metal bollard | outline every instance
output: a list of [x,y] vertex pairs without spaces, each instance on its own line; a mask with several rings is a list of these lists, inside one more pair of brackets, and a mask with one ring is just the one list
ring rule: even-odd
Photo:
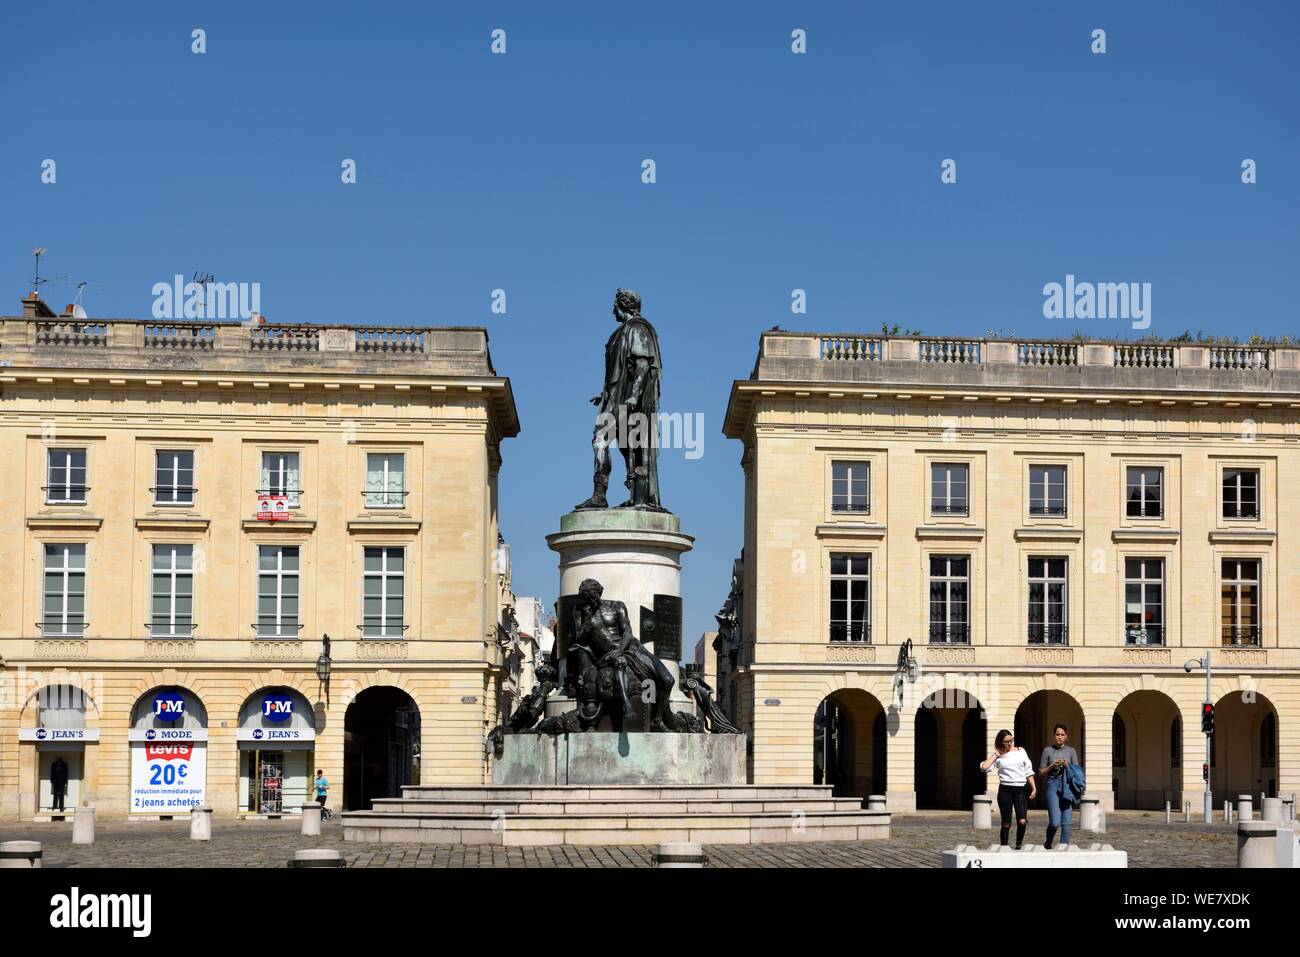
[[72,843],[76,845],[93,845],[95,841],[95,808],[86,806],[76,806],[74,810]]
[[1224,823],[1232,823],[1232,808],[1230,800],[1225,797],[1224,804]]
[[653,859],[655,868],[702,868],[706,866],[707,861],[701,845],[696,843],[668,843],[659,845]]
[[193,807],[191,811],[191,823],[190,836],[192,840],[206,841],[211,839],[212,829],[212,815],[213,809],[209,807]]
[[1190,823],[1192,819],[1192,801],[1186,801],[1184,809],[1185,819],[1185,823]]
[[340,851],[330,849],[304,849],[295,852],[289,866],[295,868],[341,868],[346,866]]
[[18,840],[14,841],[0,842],[0,868],[13,868],[18,869],[42,867],[42,843],[35,841]]
[[1252,799],[1250,794],[1239,794],[1237,801],[1237,818],[1239,822],[1250,822],[1252,819]]
[[1165,802],[1165,821],[1167,824],[1172,823],[1172,818],[1171,801],[1167,800]]
[[321,832],[322,809],[319,804],[302,805],[301,834],[305,836],[319,836]]
[[992,829],[992,799],[986,795],[975,795],[973,799],[972,818],[972,828],[978,830],[985,830]]

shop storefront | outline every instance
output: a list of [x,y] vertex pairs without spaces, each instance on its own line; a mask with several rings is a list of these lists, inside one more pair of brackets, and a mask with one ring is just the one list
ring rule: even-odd
[[298,692],[288,688],[268,688],[251,696],[242,707],[237,735],[239,750],[239,814],[273,816],[300,812],[302,805],[309,802],[310,783],[314,774],[315,716],[309,701]]
[[36,792],[34,814],[41,817],[70,815],[83,798],[87,768],[86,746],[99,742],[99,730],[86,728],[89,699],[81,689],[73,685],[49,685],[38,691],[34,698],[34,727],[19,728],[19,743],[35,747]]
[[130,816],[170,816],[187,814],[191,808],[205,805],[207,766],[207,714],[202,702],[187,689],[176,687],[161,687],[147,693],[138,700],[133,710],[129,735],[131,754],[131,781]]

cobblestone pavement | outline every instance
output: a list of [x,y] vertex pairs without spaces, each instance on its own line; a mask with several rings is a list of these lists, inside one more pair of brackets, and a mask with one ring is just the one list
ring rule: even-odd
[[[71,845],[71,822],[0,824],[0,841],[23,839],[42,841],[45,867],[283,867],[297,849],[312,847],[338,848],[352,867],[647,867],[651,863],[651,847],[513,847],[367,844],[344,842],[338,821],[325,823],[321,838],[301,837],[296,821],[214,822],[211,843],[190,842],[188,821],[137,823],[100,821],[95,846]],[[935,812],[895,816],[888,841],[770,845],[710,845],[706,849],[711,867],[938,867],[941,851],[962,844],[986,845],[997,842],[997,831],[972,831],[969,814]],[[1109,816],[1107,835],[1076,834],[1076,844],[1107,843],[1129,852],[1130,867],[1235,867],[1236,851],[1235,825],[1163,823],[1163,813],[1117,812]],[[1045,817],[1032,817],[1027,842],[1042,843]]]

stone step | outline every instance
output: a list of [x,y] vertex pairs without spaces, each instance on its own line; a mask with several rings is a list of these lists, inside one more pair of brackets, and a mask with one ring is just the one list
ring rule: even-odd
[[502,801],[542,801],[601,800],[616,801],[653,799],[666,800],[748,800],[752,801],[814,799],[832,799],[831,786],[797,785],[780,786],[738,785],[538,785],[532,786],[494,785],[407,785],[402,788],[404,798],[426,800]]
[[687,842],[710,844],[733,844],[872,840],[889,838],[889,812],[854,810],[804,813],[769,812],[699,815],[666,813],[656,814],[522,814],[516,815],[396,814],[376,811],[343,813],[344,840],[374,843],[485,844],[509,846],[566,845],[631,845]]
[[370,811],[389,814],[426,814],[435,813],[491,815],[499,811],[508,814],[635,814],[642,813],[701,814],[732,813],[854,811],[862,808],[860,798],[807,798],[763,801],[759,800],[717,800],[643,799],[620,801],[597,799],[549,801],[490,800],[486,801],[415,799],[407,797],[374,800]]

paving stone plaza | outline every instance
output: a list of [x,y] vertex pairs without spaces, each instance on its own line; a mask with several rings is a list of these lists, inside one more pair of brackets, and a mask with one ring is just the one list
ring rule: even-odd
[[[0,840],[37,840],[43,843],[44,867],[284,867],[297,849],[337,848],[351,867],[650,867],[654,848],[647,846],[619,847],[510,847],[463,845],[375,845],[344,841],[337,821],[325,823],[321,837],[303,837],[297,821],[216,822],[210,843],[190,841],[188,822],[134,823],[103,822],[98,825],[96,844],[85,847],[71,844],[71,822],[0,824]],[[969,814],[921,813],[895,816],[889,840],[828,843],[706,846],[709,866],[732,868],[806,867],[938,868],[942,851],[960,844],[986,845],[997,841],[996,831],[972,831]],[[1109,818],[1106,835],[1077,834],[1078,843],[1104,842],[1129,853],[1129,867],[1232,868],[1236,866],[1236,836],[1233,824],[1164,824],[1162,815],[1118,811]],[[1042,817],[1032,819],[1026,842],[1042,841]]]

